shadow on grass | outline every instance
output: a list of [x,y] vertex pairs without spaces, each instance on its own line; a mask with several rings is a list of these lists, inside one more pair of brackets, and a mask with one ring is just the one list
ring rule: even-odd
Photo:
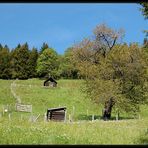
[[[77,116],[77,119],[80,120],[89,120],[90,121],[94,119],[95,120],[103,120],[103,117],[99,115],[91,115],[81,114]],[[134,119],[134,117],[119,117],[118,121],[119,120],[125,120],[130,119]],[[110,120],[116,120],[116,117],[114,116],[112,116]]]
[[137,144],[141,144],[148,145],[148,128],[147,130],[144,134],[139,137],[139,139],[134,143]]
[[[132,119],[136,119],[133,117],[119,117],[119,120],[123,120]],[[116,118],[116,117],[115,116],[115,118]]]
[[148,145],[148,137],[144,137],[139,139],[139,144],[144,144]]
[[89,115],[81,114],[77,116],[77,119],[80,120],[92,120],[94,118],[94,120],[98,119],[102,119],[103,118],[99,115],[94,115],[94,116],[93,118],[93,115]]

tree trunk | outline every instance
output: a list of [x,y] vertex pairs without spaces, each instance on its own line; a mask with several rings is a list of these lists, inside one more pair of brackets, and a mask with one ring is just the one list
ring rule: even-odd
[[105,120],[109,120],[111,118],[111,114],[112,108],[115,103],[113,100],[113,98],[110,98],[105,104],[105,106],[103,112],[103,119]]

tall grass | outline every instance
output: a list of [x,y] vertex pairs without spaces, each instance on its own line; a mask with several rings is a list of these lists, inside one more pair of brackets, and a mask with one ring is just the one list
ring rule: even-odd
[[[127,121],[111,121],[107,122],[103,121],[85,122],[74,122],[72,123],[68,122],[64,123],[60,122],[35,122],[35,123],[24,121],[14,121],[9,122],[5,120],[4,122],[4,119],[2,123],[1,121],[0,130],[1,133],[0,138],[0,143],[3,144],[140,144],[140,142],[142,142],[139,137],[148,130],[147,127],[147,121],[133,120]],[[145,143],[146,144],[147,140]]]
[[25,104],[32,104],[33,108],[33,113],[36,114],[43,114],[46,112],[47,108],[52,108],[62,106],[66,106],[67,108],[67,116],[70,114],[74,116],[76,120],[79,116],[87,115],[86,114],[87,111],[89,115],[95,114],[97,115],[101,111],[97,104],[93,104],[89,98],[85,98],[81,91],[80,91],[82,83],[80,80],[59,80],[58,82],[58,86],[55,88],[49,88],[43,87],[43,80],[33,79],[29,79],[31,80],[17,80],[16,83],[17,84],[15,90],[16,90],[16,94],[20,97],[22,103]]
[[[129,119],[124,115],[122,120],[116,121],[117,120],[105,121],[99,119],[101,115],[101,108],[97,104],[93,104],[90,99],[85,97],[83,93],[80,90],[82,86],[82,80],[58,80],[58,86],[55,88],[47,88],[43,87],[43,80],[33,79],[28,80],[16,80],[16,85],[15,89],[16,93],[24,104],[32,104],[33,108],[33,113],[17,112],[15,110],[15,104],[16,100],[11,93],[10,86],[13,81],[11,80],[0,80],[0,85],[4,87],[0,87],[0,111],[2,114],[2,107],[5,105],[11,105],[11,110],[0,117],[0,144],[65,144],[148,144],[148,109],[146,105],[141,107],[140,119]],[[58,107],[59,106],[67,106],[67,118],[66,122],[62,122],[44,121],[44,114],[48,108]],[[30,120],[30,115],[37,115],[40,114],[39,118],[35,123]],[[73,122],[70,122],[68,118],[70,114],[73,119]],[[93,114],[97,120],[91,121]]]

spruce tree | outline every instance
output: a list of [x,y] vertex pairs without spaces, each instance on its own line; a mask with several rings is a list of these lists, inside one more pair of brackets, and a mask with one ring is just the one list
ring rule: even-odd
[[38,55],[39,55],[37,49],[33,47],[31,51],[30,50],[29,59],[28,65],[29,67],[29,78],[33,78],[37,77],[37,73],[36,70]]
[[10,74],[10,53],[9,48],[6,44],[4,47],[1,45],[0,46],[0,78],[5,79],[9,79],[11,77]]
[[28,45],[26,42],[25,44],[21,46],[19,45],[13,50],[12,51],[12,55],[11,53],[12,58],[11,61],[12,77],[13,78],[25,79],[29,78],[29,50]]
[[42,54],[45,49],[49,48],[48,44],[44,42],[41,48],[39,53]]

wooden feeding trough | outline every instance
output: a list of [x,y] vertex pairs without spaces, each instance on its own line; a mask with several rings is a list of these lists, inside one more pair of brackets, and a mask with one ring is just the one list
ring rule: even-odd
[[[45,81],[44,82],[44,86],[48,86],[55,87],[57,86],[57,82],[51,77],[50,77]],[[49,83],[49,81],[50,81],[50,82]]]
[[65,121],[66,119],[66,107],[60,107],[58,108],[53,108],[47,109],[47,122],[48,120],[59,121]]

